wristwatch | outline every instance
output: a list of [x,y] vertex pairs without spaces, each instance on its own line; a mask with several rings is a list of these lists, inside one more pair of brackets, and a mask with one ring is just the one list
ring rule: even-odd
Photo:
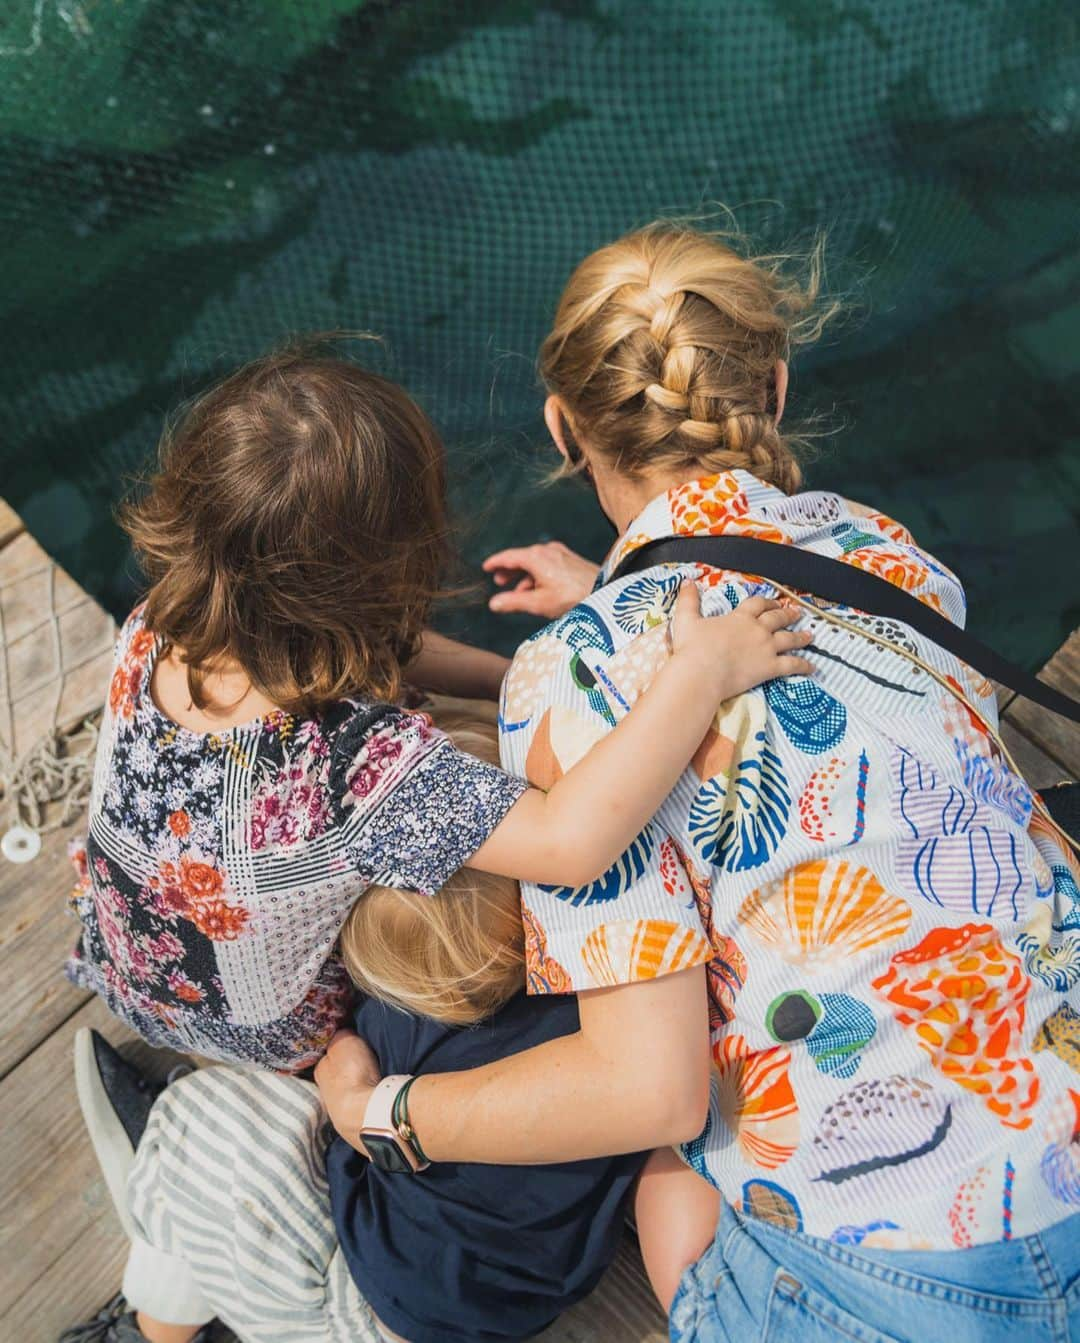
[[373,1164],[387,1173],[418,1173],[430,1165],[409,1123],[407,1104],[408,1092],[415,1079],[412,1075],[392,1075],[383,1079],[375,1088],[366,1107],[360,1136]]

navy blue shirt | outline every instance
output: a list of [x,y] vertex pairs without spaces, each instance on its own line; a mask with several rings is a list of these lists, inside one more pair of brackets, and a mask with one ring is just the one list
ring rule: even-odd
[[[383,1173],[338,1138],[327,1155],[331,1202],[341,1247],[358,1288],[385,1326],[413,1343],[526,1339],[547,1327],[559,1314],[591,1291],[616,1254],[631,1186],[644,1161],[644,1153],[554,1165],[520,1166],[437,1163],[419,1175]],[[579,1029],[576,997],[570,996],[528,997],[522,993],[489,1020],[471,1028],[450,1028],[367,999],[355,1009],[355,1028],[372,1045],[386,1074],[459,1071],[494,1061]]]

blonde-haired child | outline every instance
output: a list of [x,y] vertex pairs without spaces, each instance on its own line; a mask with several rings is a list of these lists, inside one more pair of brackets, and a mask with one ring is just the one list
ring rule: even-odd
[[[532,1336],[594,1287],[616,1253],[630,1195],[645,1155],[621,1156],[555,1166],[438,1165],[412,1180],[386,1173],[338,1140],[327,1155],[330,1195],[339,1241],[357,1286],[390,1338],[510,1339]],[[369,1039],[387,1073],[475,1066],[579,1029],[576,998],[526,997],[524,944],[518,883],[512,879],[462,868],[432,897],[376,885],[359,898],[342,929],[340,949],[351,978],[367,996],[354,1008],[355,1027]],[[494,763],[499,758],[495,724],[466,709],[436,716],[457,747]]]

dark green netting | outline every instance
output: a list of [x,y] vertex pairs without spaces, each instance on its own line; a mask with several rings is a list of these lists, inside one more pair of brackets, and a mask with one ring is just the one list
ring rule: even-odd
[[[573,486],[535,495],[540,396],[531,363],[562,280],[584,252],[654,215],[733,204],[768,246],[823,224],[831,230],[834,280],[856,291],[865,316],[797,369],[794,406],[833,408],[848,427],[827,443],[811,478],[893,511],[966,577],[975,630],[1030,665],[1047,657],[1077,621],[1080,340],[1080,11],[1068,0],[665,0],[664,4],[320,0],[9,0],[0,10],[0,399],[4,494],[78,580],[122,614],[133,582],[109,507],[156,440],[163,409],[290,330],[347,326],[382,332],[388,346],[365,356],[406,383],[433,413],[449,442],[470,559],[501,543],[553,534],[598,555],[609,538],[588,497]],[[510,643],[522,630],[472,614],[472,633]]]

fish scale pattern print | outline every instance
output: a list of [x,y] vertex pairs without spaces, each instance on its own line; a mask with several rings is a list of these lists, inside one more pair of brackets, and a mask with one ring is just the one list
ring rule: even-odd
[[[993,723],[997,712],[991,685],[901,623],[840,607],[848,622],[876,636],[878,643],[806,613],[814,676],[773,682],[723,704],[690,766],[658,814],[611,870],[584,888],[524,887],[530,992],[562,992],[633,982],[697,966],[706,966],[713,1065],[712,1099],[705,1131],[682,1149],[684,1158],[747,1214],[848,1245],[940,1249],[1036,1233],[1080,1206],[1080,870],[1036,812],[1026,782],[1012,773],[977,717],[903,654],[915,652]],[[620,560],[651,539],[676,535],[742,534],[806,548],[878,574],[959,624],[966,614],[963,587],[897,521],[828,493],[784,494],[743,471],[732,471],[679,486],[649,503],[612,549],[592,597],[523,645],[504,684],[500,726],[504,765],[547,789],[628,712],[668,656],[665,631],[682,580],[697,580],[707,614],[722,614],[770,585],[751,577],[691,565],[662,566],[606,584]]]

